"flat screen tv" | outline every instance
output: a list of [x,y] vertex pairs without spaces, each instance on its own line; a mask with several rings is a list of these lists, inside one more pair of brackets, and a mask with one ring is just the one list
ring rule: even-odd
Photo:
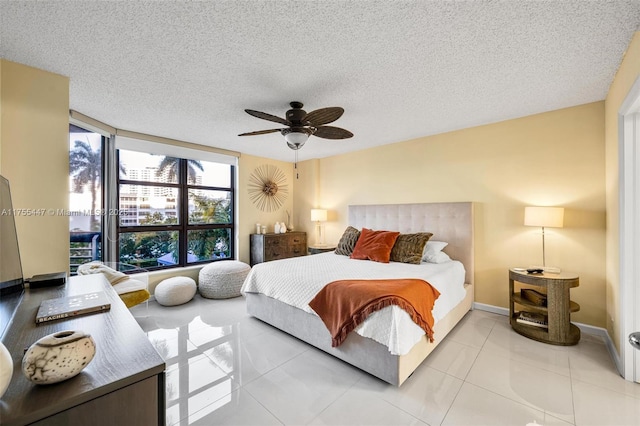
[[11,197],[9,182],[6,178],[0,175],[0,337],[4,335],[6,327],[11,319],[24,291],[24,282],[22,270],[17,236],[14,217],[14,212]]

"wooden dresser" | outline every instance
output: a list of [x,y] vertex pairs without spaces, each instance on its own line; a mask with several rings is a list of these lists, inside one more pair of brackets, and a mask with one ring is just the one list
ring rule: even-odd
[[250,234],[250,263],[252,267],[255,264],[269,261],[307,255],[307,241],[305,232],[288,232],[283,234],[267,233],[269,234]]
[[[125,305],[102,274],[71,277],[65,286],[26,290],[4,335],[2,341],[11,353],[14,365],[11,382],[0,404],[0,423],[7,426],[28,424],[47,425],[165,425],[165,363]],[[96,343],[96,355],[83,371],[75,377],[56,384],[44,385],[33,384],[21,372],[21,361],[25,349],[42,337],[63,330],[81,330],[90,334]],[[35,325],[35,316],[41,301],[46,299],[90,293],[103,290],[110,300],[111,307],[109,311],[43,323]]]

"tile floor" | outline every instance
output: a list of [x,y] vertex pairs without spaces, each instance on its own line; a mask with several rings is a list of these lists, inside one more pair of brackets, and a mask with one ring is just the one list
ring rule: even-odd
[[469,313],[445,340],[400,388],[393,387],[286,334],[247,315],[243,298],[210,301],[197,295],[189,304],[173,307],[163,307],[154,302],[134,308],[132,312],[166,362],[166,425],[354,425],[358,424],[393,425],[640,425],[640,385],[624,381],[617,373],[604,343],[596,337],[584,334],[580,344],[570,347],[550,346],[522,337],[511,330],[506,317],[477,310]]

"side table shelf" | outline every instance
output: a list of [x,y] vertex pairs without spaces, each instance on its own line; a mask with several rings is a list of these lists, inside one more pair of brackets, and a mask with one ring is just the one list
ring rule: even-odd
[[[579,279],[577,275],[568,273],[554,274],[549,273],[539,274],[531,274],[510,269],[509,274],[510,308],[510,322],[513,329],[520,334],[529,338],[546,343],[565,346],[577,344],[580,339],[580,328],[570,323],[570,313],[580,311],[580,305],[570,300],[570,289],[579,286]],[[521,297],[520,292],[515,290],[514,282],[545,288],[547,296],[547,306],[540,306]],[[538,327],[517,322],[520,311],[524,311],[546,315],[548,328]],[[516,306],[521,308],[516,312]]]

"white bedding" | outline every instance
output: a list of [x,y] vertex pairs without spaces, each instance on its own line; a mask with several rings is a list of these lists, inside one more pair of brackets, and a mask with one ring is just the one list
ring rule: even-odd
[[[325,285],[332,281],[347,279],[421,278],[428,282],[442,294],[436,301],[432,314],[436,323],[465,298],[464,279],[466,273],[461,262],[453,261],[440,264],[424,263],[417,265],[393,262],[386,264],[364,260],[356,260],[330,252],[319,254],[263,263],[253,266],[242,287],[242,293],[260,293],[316,315],[308,304]],[[396,306],[390,306],[370,315],[355,331],[362,336],[370,338],[388,347],[392,355],[404,355],[425,335],[424,331],[411,320],[409,314]]]

